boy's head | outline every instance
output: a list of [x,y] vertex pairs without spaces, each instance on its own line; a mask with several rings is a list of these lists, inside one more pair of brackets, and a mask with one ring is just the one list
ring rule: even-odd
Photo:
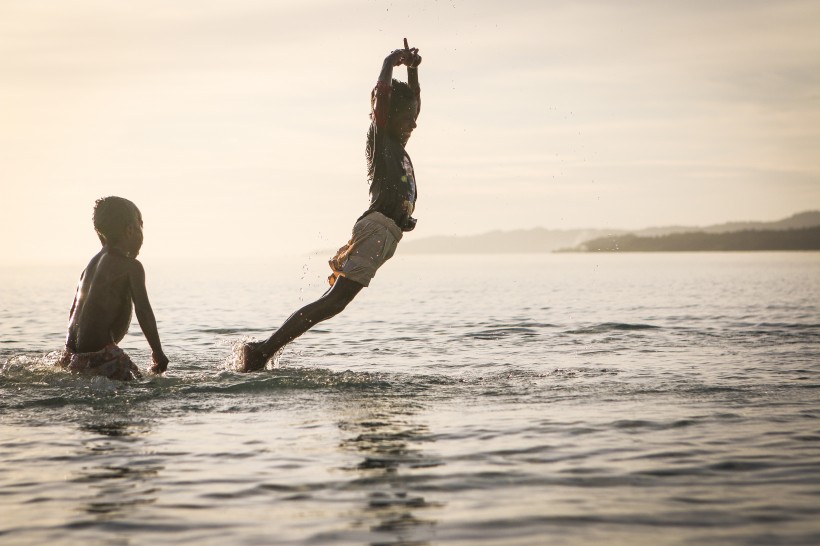
[[394,79],[392,81],[392,90],[390,102],[390,110],[388,116],[388,131],[390,135],[398,140],[405,146],[416,126],[416,119],[418,115],[419,104],[415,93],[407,83]]
[[[137,246],[133,250],[138,251],[142,241],[142,218],[139,210],[134,203],[122,197],[110,196],[99,199],[95,202],[93,214],[93,224],[100,240],[103,245],[114,245],[127,240],[133,246]],[[139,231],[139,243],[136,242],[136,231]]]

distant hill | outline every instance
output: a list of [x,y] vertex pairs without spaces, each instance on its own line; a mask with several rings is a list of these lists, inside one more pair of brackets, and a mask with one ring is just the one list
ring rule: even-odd
[[625,233],[621,231],[595,229],[563,230],[548,230],[541,227],[528,230],[505,231],[495,231],[475,236],[440,236],[402,242],[402,253],[433,254],[482,254],[505,253],[549,253],[561,248],[577,246],[587,240],[617,233]]
[[497,231],[471,236],[436,236],[414,240],[408,237],[402,244],[402,254],[491,254],[514,253],[547,253],[577,247],[586,242],[604,237],[631,234],[642,237],[649,237],[691,232],[720,233],[755,230],[760,231],[776,231],[820,226],[820,211],[810,211],[793,215],[782,220],[771,222],[733,222],[702,227],[686,226],[672,226],[648,228],[635,231],[616,229],[599,229],[551,230],[543,228],[536,228],[527,230]]
[[789,229],[746,230],[717,233],[695,232],[675,233],[657,236],[639,236],[632,234],[617,235],[594,239],[565,251],[574,252],[608,252],[699,251],[747,251],[820,250],[820,227]]
[[808,211],[793,215],[781,220],[770,222],[731,222],[703,227],[683,226],[674,226],[650,228],[634,231],[632,233],[643,236],[652,236],[691,232],[721,233],[751,230],[776,230],[795,229],[820,226],[820,211]]

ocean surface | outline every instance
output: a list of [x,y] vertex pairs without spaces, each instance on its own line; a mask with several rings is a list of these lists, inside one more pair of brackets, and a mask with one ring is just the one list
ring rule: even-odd
[[[404,256],[399,252],[342,315],[320,325],[285,349],[267,371],[246,375],[232,371],[234,347],[241,339],[266,337],[296,308],[325,290],[324,255],[273,265],[174,266],[146,261],[148,288],[171,365],[166,375],[129,383],[70,375],[52,367],[62,343],[76,281],[83,266],[0,269],[0,543],[4,545],[264,545],[590,545],[820,545],[820,253],[739,253]],[[136,321],[121,345],[143,369],[149,365],[149,350]]]

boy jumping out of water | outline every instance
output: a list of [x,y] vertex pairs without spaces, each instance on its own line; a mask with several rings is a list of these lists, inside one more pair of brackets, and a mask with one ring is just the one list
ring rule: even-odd
[[147,294],[143,265],[136,259],[143,242],[143,224],[141,214],[135,204],[123,198],[111,196],[96,200],[93,216],[94,226],[103,247],[90,261],[81,276],[71,310],[65,349],[58,364],[71,372],[105,376],[111,379],[126,380],[142,377],[138,368],[117,344],[126,334],[130,324],[133,303],[139,323],[152,350],[153,365],[150,372],[163,374],[169,362],[162,349],[155,319]]
[[[418,67],[422,60],[416,48],[410,49],[405,38],[404,49],[395,50],[385,58],[377,83],[371,94],[371,124],[367,135],[366,154],[370,187],[370,206],[354,225],[351,239],[329,262],[332,272],[328,280],[331,287],[322,297],[292,314],[279,329],[263,342],[243,343],[238,370],[248,372],[263,369],[276,352],[316,324],[332,317],[344,310],[362,288],[367,287],[377,271],[394,253],[403,233],[414,229],[416,221],[412,216],[417,194],[413,167],[405,147],[414,129],[420,108],[420,89],[418,79]],[[392,79],[393,67],[402,65],[407,67],[407,83]]]

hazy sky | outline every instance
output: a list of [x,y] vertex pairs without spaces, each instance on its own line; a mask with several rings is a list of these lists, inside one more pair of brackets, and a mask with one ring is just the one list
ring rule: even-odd
[[370,93],[385,55],[407,37],[425,58],[420,69],[423,103],[419,126],[408,146],[419,182],[418,227],[409,237],[531,228],[633,228],[673,224],[704,224],[735,220],[772,220],[820,206],[820,2],[813,1],[412,1],[322,1],[216,0],[113,2],[108,0],[1,0],[0,9],[0,264],[53,261],[85,263],[99,246],[89,218],[96,197],[121,194],[142,209],[145,225],[144,259],[266,257],[340,247],[368,202],[364,154]]

